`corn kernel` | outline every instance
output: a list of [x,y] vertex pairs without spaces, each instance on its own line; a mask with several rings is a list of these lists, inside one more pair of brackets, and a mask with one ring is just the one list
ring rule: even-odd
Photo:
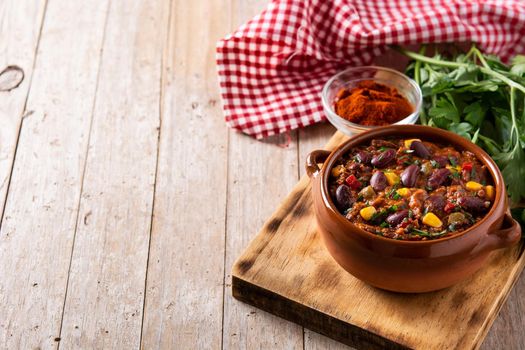
[[404,143],[405,148],[410,149],[411,145],[413,141],[417,141],[421,142],[421,140],[419,139],[407,139],[409,140],[405,140]]
[[332,168],[331,172],[332,176],[336,177],[337,179],[344,171],[345,167],[342,165],[335,166],[337,167]]
[[403,197],[406,197],[410,195],[410,190],[408,188],[402,187],[404,188],[401,188],[396,191],[397,193],[398,194]]
[[360,214],[363,219],[367,220],[367,221],[371,219],[376,212],[376,211],[375,207],[371,206],[369,206],[360,210]]
[[431,212],[429,212],[423,217],[422,222],[425,224],[429,226],[437,228],[442,226],[442,222],[436,215]]
[[461,166],[458,165],[454,166],[447,165],[446,168],[450,170],[454,170],[458,172],[460,172],[462,170]]
[[483,188],[483,187],[484,186],[479,183],[472,181],[468,181],[465,186],[466,186],[467,189],[471,191],[478,191]]
[[485,187],[485,190],[487,199],[492,200],[494,199],[495,194],[495,190],[493,186],[489,185]]
[[398,175],[392,172],[386,172],[384,173],[387,179],[388,184],[392,186],[398,183],[399,183],[400,179]]

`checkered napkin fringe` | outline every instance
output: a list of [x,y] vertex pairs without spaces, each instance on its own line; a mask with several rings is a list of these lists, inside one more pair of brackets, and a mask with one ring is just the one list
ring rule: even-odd
[[370,64],[374,57],[385,51],[390,44],[410,44],[436,42],[475,42],[486,52],[497,54],[505,60],[525,50],[525,0],[506,1],[402,0],[284,0],[272,1],[264,11],[240,27],[237,31],[217,43],[217,60],[219,80],[226,122],[229,126],[259,139],[315,123],[325,119],[322,108],[320,94],[323,84],[336,72],[346,67]]

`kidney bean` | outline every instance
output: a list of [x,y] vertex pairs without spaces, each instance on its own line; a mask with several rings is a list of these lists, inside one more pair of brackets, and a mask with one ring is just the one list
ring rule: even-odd
[[445,199],[442,195],[432,195],[427,198],[425,205],[427,212],[441,212],[443,211],[446,204],[446,200]]
[[392,149],[388,149],[378,155],[374,156],[371,161],[372,165],[378,168],[384,168],[394,160],[396,156],[396,151]]
[[479,213],[486,211],[489,208],[485,205],[485,201],[477,197],[467,196],[463,196],[459,198],[458,199],[457,203],[464,209],[470,212]]
[[416,155],[424,159],[429,159],[431,155],[429,150],[427,148],[422,142],[418,141],[413,141],[410,146],[410,149],[414,151]]
[[443,168],[441,169],[436,169],[429,178],[427,182],[427,185],[433,189],[437,188],[441,185],[446,183],[450,174],[451,173],[449,169]]
[[376,171],[372,176],[370,180],[371,185],[375,191],[381,191],[386,188],[387,184],[387,179],[385,175],[382,171]]
[[349,186],[342,184],[337,189],[335,195],[337,207],[342,211],[346,210],[348,208],[354,204],[355,200],[352,196],[351,191]]
[[416,184],[419,175],[419,171],[420,169],[418,165],[412,164],[413,165],[409,165],[402,173],[401,176],[401,180],[404,186],[409,187],[414,187]]
[[449,164],[449,162],[448,157],[440,155],[437,155],[432,158],[437,164],[440,168],[442,168]]
[[396,212],[390,215],[386,218],[386,222],[390,224],[392,226],[396,226],[400,224],[408,215],[409,211],[407,209]]
[[369,152],[363,151],[358,151],[356,155],[356,160],[361,163],[364,164],[369,164],[372,158],[371,154]]

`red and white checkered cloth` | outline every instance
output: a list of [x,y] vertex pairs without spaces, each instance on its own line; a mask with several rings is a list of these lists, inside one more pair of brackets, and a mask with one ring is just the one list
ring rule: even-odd
[[259,139],[315,123],[325,119],[321,103],[320,93],[325,82],[340,69],[361,65],[370,64],[374,57],[385,51],[391,43],[402,45],[433,42],[475,42],[486,52],[497,54],[504,59],[525,51],[525,0],[511,1],[412,0],[282,0],[271,2],[264,11],[240,27],[236,32],[220,41],[217,46],[217,61],[220,86],[226,122],[230,126]]

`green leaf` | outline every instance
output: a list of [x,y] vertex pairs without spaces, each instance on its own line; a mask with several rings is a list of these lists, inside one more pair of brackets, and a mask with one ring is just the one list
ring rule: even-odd
[[488,79],[482,81],[469,83],[468,85],[461,86],[454,89],[453,91],[457,93],[471,92],[473,93],[488,92],[492,92],[497,91],[500,87],[500,85],[504,85],[503,83],[497,80],[492,79]]
[[494,55],[484,55],[486,61],[490,67],[490,68],[498,70],[508,71],[510,69],[509,68],[506,64],[502,63],[499,57]]
[[490,154],[491,154],[493,158],[497,155],[501,153],[501,151],[500,147],[493,139],[480,134],[478,137],[482,142],[481,146]]
[[525,72],[525,55],[516,55],[512,60],[512,66],[510,70],[510,72],[520,77],[522,77]]
[[486,113],[488,109],[485,105],[483,105],[481,101],[476,101],[463,109],[463,113],[467,114],[463,118],[475,128],[480,127],[485,117]]
[[512,122],[510,112],[510,110],[500,109],[502,108],[493,107],[492,110],[494,115],[495,127],[495,131],[503,147],[502,148],[508,151],[511,147],[510,140],[510,132],[512,128]]
[[446,97],[440,97],[437,101],[435,106],[430,108],[429,113],[430,116],[438,127],[445,128],[451,123],[459,123],[460,121],[459,112],[454,104],[449,101]]
[[[429,77],[425,81],[421,86],[422,92],[423,92],[423,96],[427,96],[432,94],[436,94],[448,88],[453,87],[454,83],[447,74],[443,72],[439,72],[428,68],[427,65],[427,69],[421,71],[426,71]],[[423,75],[422,78],[423,81]]]
[[453,132],[470,140],[471,138],[469,133],[473,130],[473,128],[471,124],[464,122],[460,122],[462,123],[454,123],[449,125],[449,130]]
[[519,54],[515,56],[514,56],[512,60],[511,61],[513,65],[516,64],[525,63],[525,55],[521,55]]
[[516,150],[509,153],[501,153],[493,157],[496,161],[502,170],[502,172],[507,188],[507,192],[513,203],[518,203],[525,195],[525,153],[522,148],[517,148]]
[[459,86],[476,83],[478,79],[477,78],[480,71],[479,67],[473,64],[470,64],[466,67],[460,67],[452,71],[448,75],[449,79],[453,81],[455,86]]
[[525,63],[521,63],[519,64],[513,65],[510,71],[512,73],[516,75],[522,77],[525,72]]

